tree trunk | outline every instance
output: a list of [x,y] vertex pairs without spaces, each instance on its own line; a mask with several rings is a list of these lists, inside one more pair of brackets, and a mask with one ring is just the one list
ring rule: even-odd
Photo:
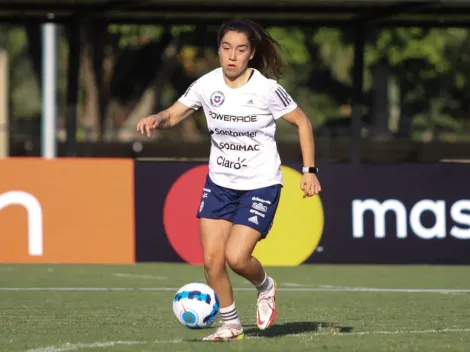
[[100,120],[99,116],[100,114],[98,89],[93,68],[93,60],[90,46],[86,45],[82,52],[81,63],[83,74],[85,97],[85,101],[83,121],[87,136],[87,140],[96,141],[100,134]]
[[25,29],[27,34],[28,42],[27,48],[31,59],[32,65],[36,78],[39,87],[43,86],[42,85],[42,43],[41,26],[36,24],[26,24]]
[[393,137],[388,127],[389,119],[389,91],[388,87],[389,81],[389,71],[387,62],[380,61],[372,67],[372,135],[373,138],[379,140],[389,140]]

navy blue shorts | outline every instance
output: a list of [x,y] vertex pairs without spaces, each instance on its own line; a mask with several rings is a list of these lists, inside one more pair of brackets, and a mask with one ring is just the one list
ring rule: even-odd
[[279,184],[262,188],[244,191],[225,188],[217,185],[207,176],[206,182],[203,189],[200,206],[197,215],[198,218],[223,219],[230,221],[234,224],[241,224],[253,228],[261,233],[262,238],[266,237],[272,227],[276,211],[279,203],[282,186]]

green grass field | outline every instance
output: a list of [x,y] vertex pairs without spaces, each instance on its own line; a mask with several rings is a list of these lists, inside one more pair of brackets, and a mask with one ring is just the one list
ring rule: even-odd
[[344,266],[308,265],[292,268],[266,268],[279,284],[278,303],[279,311],[275,326],[262,332],[256,328],[255,319],[256,293],[246,281],[232,275],[237,307],[246,331],[246,340],[223,343],[201,342],[201,338],[215,329],[201,330],[189,330],[180,325],[172,314],[172,298],[177,288],[192,281],[204,281],[202,268],[181,264],[140,264],[131,266],[99,265],[0,265],[0,351],[58,352],[65,351],[275,351],[470,351],[470,267],[414,266]]

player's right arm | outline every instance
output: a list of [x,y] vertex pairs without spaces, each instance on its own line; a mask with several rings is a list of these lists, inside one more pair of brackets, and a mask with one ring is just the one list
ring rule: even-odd
[[145,133],[150,137],[150,131],[154,129],[167,129],[175,126],[192,114],[194,111],[198,110],[201,106],[198,90],[198,81],[194,81],[188,88],[184,94],[169,108],[158,113],[141,119],[137,125],[137,131],[143,134]]
[[175,126],[188,117],[192,114],[195,110],[178,101],[176,101],[171,107],[156,114],[143,118],[138,122],[137,127],[137,131],[143,134],[145,133],[150,137],[150,131],[154,129],[165,129],[170,128]]

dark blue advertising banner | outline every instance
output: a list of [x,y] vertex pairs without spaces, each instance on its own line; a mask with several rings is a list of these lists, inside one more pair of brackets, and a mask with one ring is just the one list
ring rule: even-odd
[[[323,189],[319,196],[304,199],[299,187],[301,178],[300,165],[282,165],[284,185],[274,224],[267,238],[259,243],[254,254],[265,265],[292,266],[308,263],[436,264],[470,264],[470,165],[463,164],[363,165],[358,166],[329,164],[320,167],[319,178]],[[183,162],[157,162],[137,161],[135,165],[136,261],[182,261],[197,265],[202,264],[202,252],[199,240],[199,224],[196,213],[203,200],[203,187],[208,170],[206,164]]]

